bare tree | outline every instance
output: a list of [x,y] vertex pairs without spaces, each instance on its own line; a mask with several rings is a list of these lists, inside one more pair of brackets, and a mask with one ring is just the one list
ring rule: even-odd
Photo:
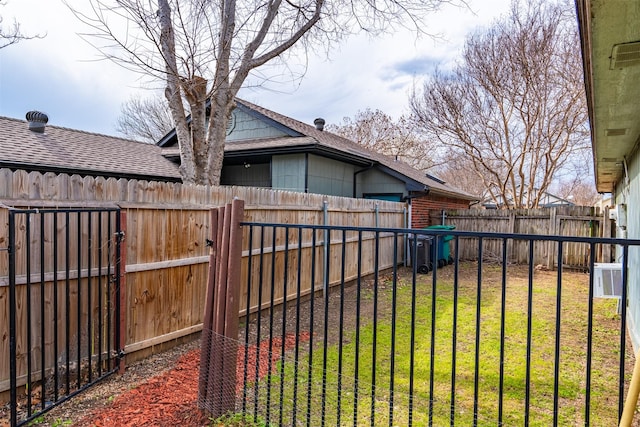
[[174,128],[170,111],[164,99],[158,96],[148,98],[133,97],[121,106],[121,115],[117,118],[116,129],[117,131],[127,137],[149,143],[156,143],[169,132]]
[[420,170],[425,170],[437,163],[434,148],[416,132],[416,125],[412,119],[404,115],[395,120],[387,114],[379,110],[365,109],[367,110],[357,112],[354,118],[344,117],[341,125],[330,125],[326,127],[327,130],[352,140],[366,147],[381,153],[398,159]]
[[484,184],[482,178],[478,176],[478,172],[475,170],[472,159],[463,153],[453,151],[443,154],[440,164],[430,170],[430,173],[434,175],[451,186],[481,198],[485,191]]
[[568,200],[579,206],[593,206],[603,197],[597,192],[594,180],[585,181],[582,177],[576,176],[574,179],[565,181],[559,184],[555,194],[562,198]]
[[[92,32],[84,35],[106,57],[164,82],[165,93],[176,129],[180,150],[183,182],[218,185],[223,161],[226,124],[234,107],[234,98],[249,75],[256,79],[270,76],[260,71],[268,64],[293,68],[292,64],[310,54],[312,49],[318,47],[326,52],[350,34],[362,30],[374,35],[401,25],[422,29],[422,17],[446,3],[453,3],[458,0],[383,0],[374,2],[351,0],[248,0],[240,2],[236,0],[160,0],[153,2],[142,0],[89,0],[91,11],[85,12],[72,8],[77,17],[92,28]],[[188,106],[190,117],[189,123],[184,104]],[[207,103],[211,104],[207,115]]]
[[557,173],[570,163],[572,156],[588,148],[588,129],[580,51],[573,8],[567,4],[515,1],[511,4],[510,15],[497,21],[488,29],[472,34],[466,41],[461,62],[449,73],[439,72],[411,95],[411,107],[426,134],[450,148],[453,152],[470,158],[471,170],[460,171],[461,174],[470,174],[483,183],[485,191],[497,205],[508,205],[512,207],[537,207],[540,199],[548,189]]
[[[3,25],[4,19],[1,15],[0,17],[0,49],[4,48],[11,45],[15,44],[22,40],[27,40],[37,38],[43,38],[45,35],[26,35],[20,32],[20,25],[15,18],[12,23],[8,28]],[[0,8],[8,4],[4,1],[0,1]]]

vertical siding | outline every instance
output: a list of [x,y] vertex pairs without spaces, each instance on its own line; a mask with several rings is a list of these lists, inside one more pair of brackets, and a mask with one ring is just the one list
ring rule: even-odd
[[[625,188],[620,182],[619,185],[623,188],[618,188],[615,197],[616,205],[623,203],[627,204],[627,238],[640,239],[640,152],[636,151],[635,155],[628,162],[629,186]],[[640,248],[634,247],[629,247],[629,253],[628,272],[629,276],[628,287],[628,319],[629,329],[633,344],[636,352],[640,350]],[[619,249],[616,254],[616,263],[621,260],[621,253]],[[615,231],[620,238],[620,229]]]
[[292,154],[290,155],[280,155],[272,157],[272,189],[291,191],[305,192],[305,154]]
[[399,193],[405,196],[407,195],[406,186],[403,182],[376,169],[372,169],[357,175],[357,197],[363,197],[363,194],[392,194]]
[[318,194],[328,194],[345,197],[352,197],[353,193],[353,179],[356,168],[352,165],[339,161],[315,155],[309,155],[308,176],[308,192]]
[[257,164],[253,163],[246,167],[243,165],[225,165],[222,170],[221,185],[237,185],[255,187],[262,187],[271,188],[271,167],[270,163],[261,163]]

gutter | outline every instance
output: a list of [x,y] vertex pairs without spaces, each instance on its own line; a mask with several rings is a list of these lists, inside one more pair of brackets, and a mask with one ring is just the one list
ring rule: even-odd
[[369,166],[363,169],[357,170],[359,171],[354,172],[353,177],[353,198],[357,198],[357,175],[363,172],[371,170],[374,167],[375,163],[371,162]]

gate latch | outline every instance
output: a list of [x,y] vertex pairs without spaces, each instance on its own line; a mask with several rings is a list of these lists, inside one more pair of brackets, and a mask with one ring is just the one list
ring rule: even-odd
[[114,233],[115,236],[117,241],[119,242],[123,242],[125,239],[125,232],[123,231],[119,231]]

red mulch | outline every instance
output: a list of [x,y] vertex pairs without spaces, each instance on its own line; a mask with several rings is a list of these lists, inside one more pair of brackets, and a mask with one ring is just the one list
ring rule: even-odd
[[[160,375],[151,378],[143,384],[120,395],[109,406],[90,413],[80,421],[78,425],[89,425],[97,427],[128,426],[191,426],[195,427],[205,426],[210,423],[207,415],[197,408],[198,388],[198,378],[200,359],[200,349],[196,349],[182,356],[176,363],[174,368]],[[260,342],[258,366],[258,374],[261,379],[268,373],[269,360],[268,356],[269,340]],[[255,371],[257,351],[256,345],[248,347],[247,362],[247,381],[252,382],[255,378]],[[238,390],[241,390],[244,371],[244,347],[240,347],[237,360],[238,372]],[[279,358],[283,339],[278,337],[271,340],[272,352],[271,358],[272,362]],[[287,334],[284,339],[285,351],[295,347],[296,339],[295,334]],[[309,341],[309,333],[303,332],[298,337],[299,342]],[[271,369],[275,368],[274,362]]]

